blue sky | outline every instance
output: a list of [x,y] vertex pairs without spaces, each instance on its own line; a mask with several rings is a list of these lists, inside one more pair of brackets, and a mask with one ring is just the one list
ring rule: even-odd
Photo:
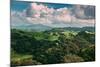
[[11,10],[13,10],[22,11],[22,10],[27,8],[28,7],[30,3],[28,2],[16,1],[11,1]]
[[[31,2],[27,1],[28,2],[24,1],[11,1],[11,10],[23,11],[21,10],[28,8]],[[74,5],[68,4],[63,4],[51,3],[44,3],[38,2],[38,4],[43,4],[49,7],[50,8],[58,9],[61,8],[65,7],[70,8]]]

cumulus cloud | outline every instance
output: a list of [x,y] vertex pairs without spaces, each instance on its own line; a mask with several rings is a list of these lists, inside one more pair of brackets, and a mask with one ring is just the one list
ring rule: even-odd
[[84,6],[80,5],[75,5],[74,7],[73,5],[72,12],[75,16],[76,17],[80,19],[94,19],[95,17],[95,6],[91,6],[89,5],[85,6],[84,4]]
[[[95,20],[95,7],[93,6],[89,6],[75,5],[69,9],[69,8],[66,7],[57,9],[51,8],[48,7],[48,6],[41,4],[34,3],[30,3],[30,6],[25,10],[22,11],[24,12],[15,13],[17,12],[11,11],[11,16],[13,17],[12,22],[17,21],[15,20],[13,19],[16,18],[15,14],[18,16],[16,17],[21,17],[16,19],[18,20],[22,20],[20,21],[17,22],[21,22],[24,21],[26,24],[26,22],[34,24],[41,24],[53,27],[57,27],[58,25],[58,27],[69,26],[75,27],[90,26],[94,26]],[[22,17],[22,19],[20,18]]]

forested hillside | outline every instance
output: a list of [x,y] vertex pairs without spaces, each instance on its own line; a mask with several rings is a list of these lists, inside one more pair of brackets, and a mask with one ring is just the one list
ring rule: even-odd
[[45,31],[38,32],[30,31],[24,31],[16,29],[11,29],[11,65],[13,66],[26,65],[30,65],[47,64],[64,63],[76,62],[93,61],[95,60],[95,33],[90,31],[82,31],[78,32],[72,31],[65,31],[59,32],[59,30],[58,30],[54,32],[53,31],[55,30]]

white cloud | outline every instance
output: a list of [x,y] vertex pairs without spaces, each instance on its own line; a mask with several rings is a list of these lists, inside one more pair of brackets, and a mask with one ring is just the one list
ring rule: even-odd
[[[94,26],[95,21],[94,14],[95,16],[94,12],[95,13],[94,7],[90,6],[82,6],[78,5],[71,8],[72,9],[66,8],[67,7],[57,9],[49,8],[47,8],[49,7],[42,4],[39,4],[39,5],[36,3],[31,3],[29,8],[28,8],[22,12],[11,11],[11,16],[12,20],[11,18],[12,22],[11,20],[12,23],[16,21],[19,23],[23,22],[27,23],[38,24],[42,24],[44,25],[56,27],[57,25],[62,27],[62,25],[67,26],[73,26],[71,27],[76,26],[80,27],[83,26]],[[89,12],[90,11],[92,12]]]

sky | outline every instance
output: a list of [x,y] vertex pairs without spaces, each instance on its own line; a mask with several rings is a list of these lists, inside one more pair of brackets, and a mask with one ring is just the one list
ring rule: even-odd
[[79,27],[90,26],[94,26],[95,22],[95,6],[86,5],[70,4],[65,4],[49,3],[45,3],[35,2],[15,1],[11,1],[11,24],[20,25],[20,23],[24,22],[27,23],[36,24],[40,24],[52,27]]

